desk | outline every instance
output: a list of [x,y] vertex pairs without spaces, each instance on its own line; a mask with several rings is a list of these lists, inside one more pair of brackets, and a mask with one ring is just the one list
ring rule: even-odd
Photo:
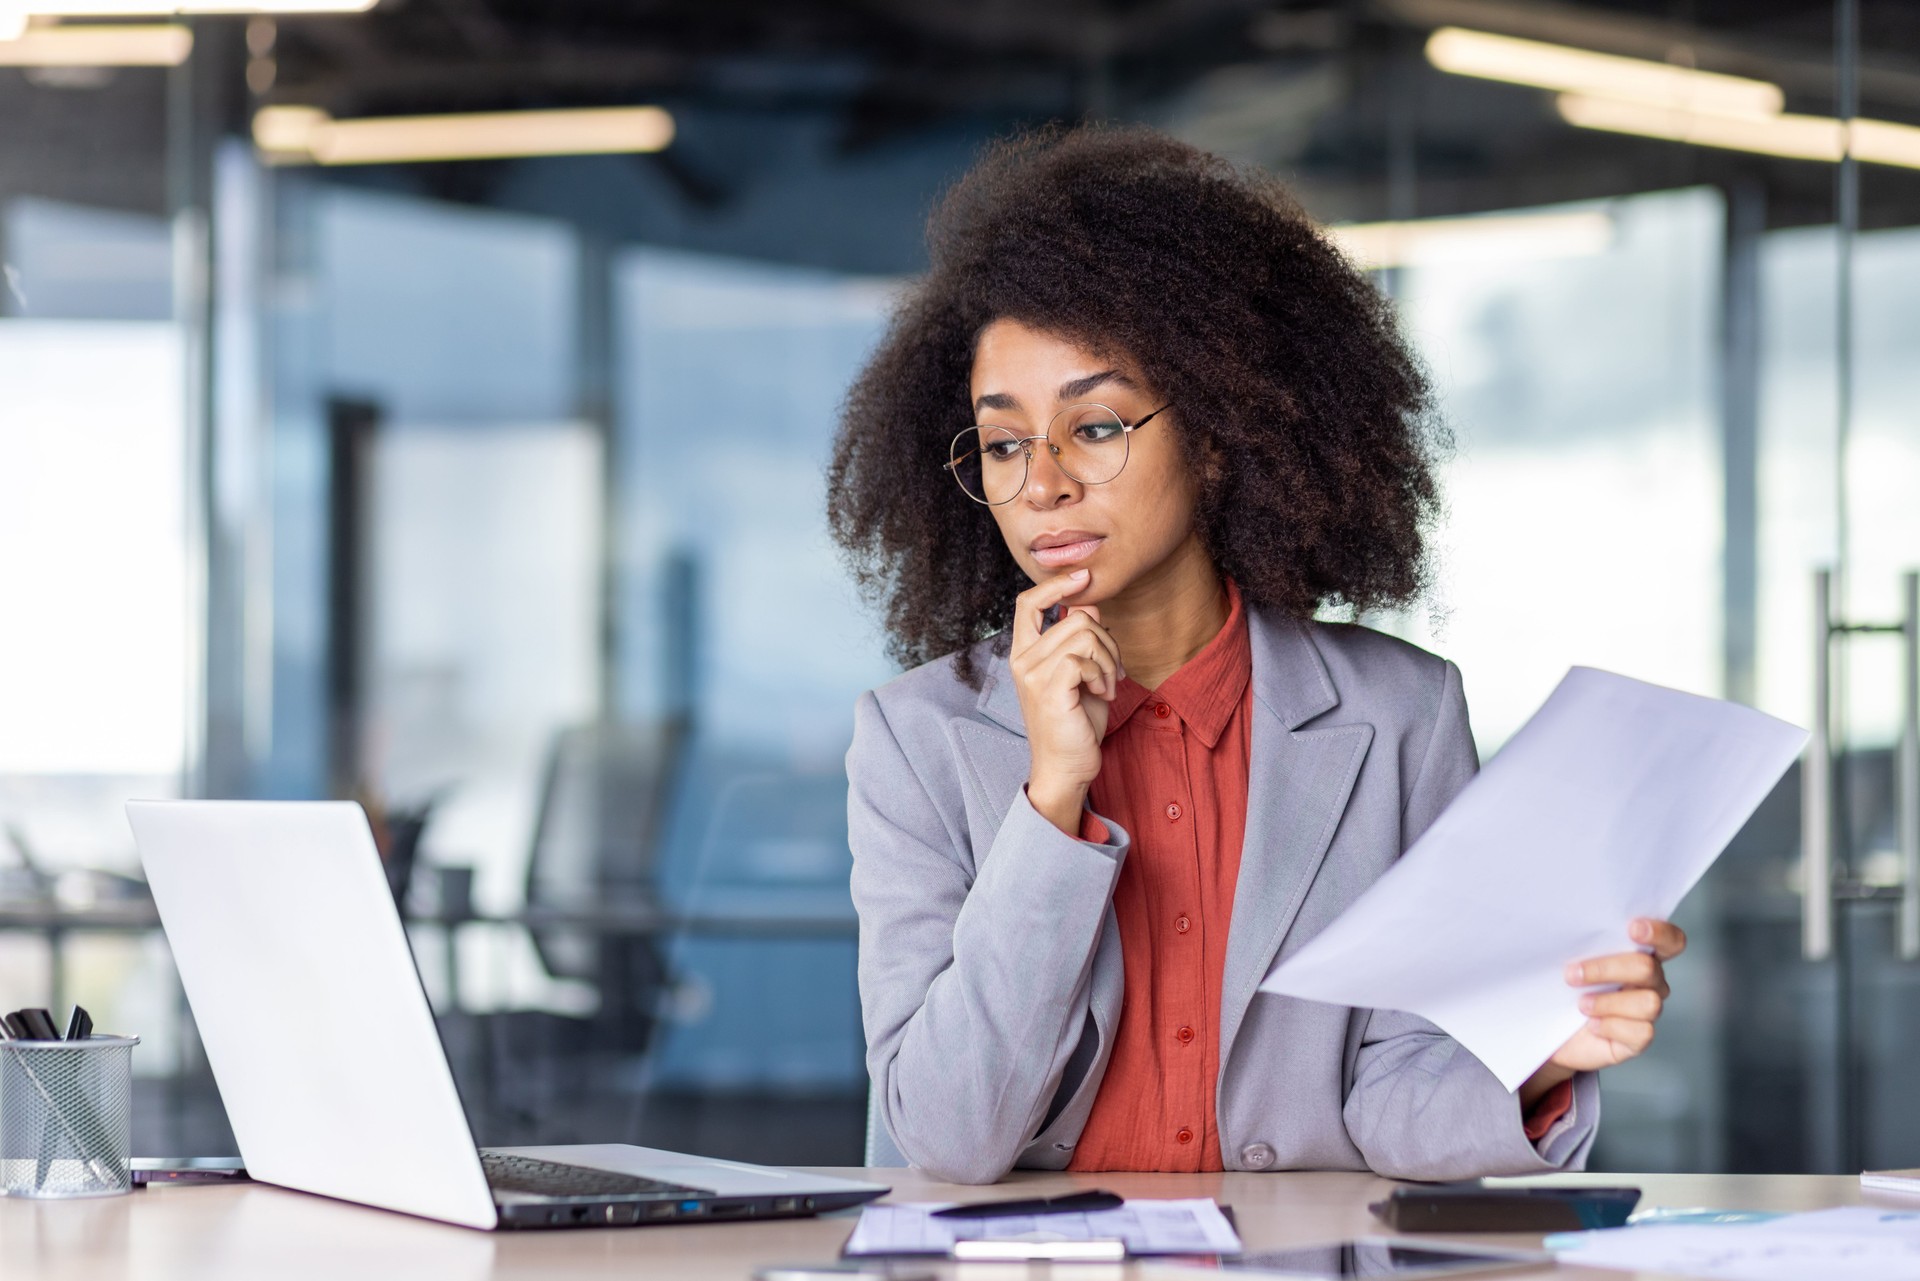
[[[811,1219],[648,1228],[481,1233],[257,1185],[162,1187],[94,1201],[38,1202],[0,1198],[0,1232],[7,1280],[139,1278],[143,1281],[335,1278],[366,1281],[389,1277],[476,1281],[481,1278],[619,1278],[623,1281],[740,1281],[763,1263],[816,1261],[834,1257],[852,1228],[853,1214]],[[1213,1196],[1234,1208],[1249,1249],[1326,1241],[1377,1229],[1365,1206],[1393,1186],[1368,1174],[1342,1173],[1081,1176],[1023,1171],[994,1189],[954,1187],[905,1170],[834,1170],[826,1173],[891,1183],[899,1200],[976,1199],[1009,1195],[1009,1184],[1024,1193],[1051,1194],[1098,1184],[1135,1197]],[[1804,1210],[1872,1201],[1853,1176],[1570,1175],[1542,1182],[1629,1182],[1645,1189],[1644,1205]],[[1629,1274],[1570,1268],[1506,1276],[1552,1276],[1558,1281],[1620,1281]],[[1116,1266],[1054,1271],[1059,1281],[1105,1281],[1123,1274]],[[1008,1277],[1003,1264],[948,1269],[956,1281]],[[1510,1244],[1537,1244],[1537,1237],[1485,1237]]]

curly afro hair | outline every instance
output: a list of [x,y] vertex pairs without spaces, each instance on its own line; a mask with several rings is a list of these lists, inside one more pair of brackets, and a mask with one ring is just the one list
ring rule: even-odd
[[942,467],[953,434],[971,423],[970,376],[976,337],[989,322],[1005,317],[1132,363],[1180,413],[1182,454],[1198,480],[1195,522],[1216,567],[1236,580],[1247,603],[1307,618],[1323,606],[1383,607],[1412,604],[1430,585],[1427,533],[1442,512],[1433,466],[1451,442],[1436,417],[1426,376],[1398,333],[1390,304],[1328,241],[1280,182],[1144,127],[1052,124],[992,143],[935,208],[928,225],[930,268],[896,307],[887,332],[846,396],[828,479],[829,528],[862,593],[884,611],[892,658],[909,668],[958,650],[956,675],[976,689],[984,682],[969,646],[992,635],[1004,654],[1016,595],[1030,586],[987,508],[968,499]]

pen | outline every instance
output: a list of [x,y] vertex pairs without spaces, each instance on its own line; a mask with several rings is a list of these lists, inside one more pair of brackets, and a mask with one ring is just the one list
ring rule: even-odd
[[1092,1190],[1058,1197],[1002,1201],[959,1205],[932,1212],[930,1218],[945,1218],[1002,1217],[1090,1212],[1120,1208],[1124,1203],[1124,1198],[1110,1191]]

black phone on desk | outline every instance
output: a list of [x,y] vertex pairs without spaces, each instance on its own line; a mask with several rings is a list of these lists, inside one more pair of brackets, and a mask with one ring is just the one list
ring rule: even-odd
[[1552,1265],[1552,1256],[1544,1251],[1462,1246],[1386,1237],[1354,1239],[1313,1246],[1273,1249],[1222,1258],[1216,1261],[1171,1263],[1161,1267],[1143,1266],[1142,1275],[1160,1280],[1206,1271],[1217,1277],[1273,1278],[1291,1281],[1348,1281],[1359,1278],[1392,1278],[1398,1281],[1429,1281],[1519,1270],[1535,1270]]
[[136,1185],[160,1183],[233,1183],[250,1181],[241,1157],[136,1157],[131,1160],[131,1181]]
[[1618,1227],[1624,1225],[1641,1197],[1639,1188],[1619,1186],[1491,1185],[1477,1181],[1397,1187],[1386,1200],[1368,1206],[1377,1218],[1397,1231],[1455,1232],[1556,1232]]

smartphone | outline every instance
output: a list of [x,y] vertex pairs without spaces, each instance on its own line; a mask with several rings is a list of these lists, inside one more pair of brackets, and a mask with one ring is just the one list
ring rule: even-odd
[[1473,1180],[1459,1183],[1399,1187],[1385,1200],[1368,1207],[1388,1227],[1401,1231],[1460,1232],[1554,1232],[1618,1227],[1624,1225],[1641,1197],[1639,1188],[1618,1186],[1489,1186]]
[[1264,1251],[1226,1258],[1203,1265],[1176,1264],[1149,1274],[1166,1277],[1177,1267],[1202,1266],[1216,1276],[1235,1274],[1248,1277],[1290,1278],[1299,1281],[1346,1281],[1351,1278],[1400,1278],[1407,1281],[1474,1275],[1552,1265],[1552,1256],[1544,1252],[1479,1247],[1471,1248],[1389,1238],[1362,1238],[1324,1245]]
[[131,1181],[136,1185],[155,1183],[194,1183],[217,1182],[229,1183],[250,1181],[240,1157],[136,1157],[131,1160]]

